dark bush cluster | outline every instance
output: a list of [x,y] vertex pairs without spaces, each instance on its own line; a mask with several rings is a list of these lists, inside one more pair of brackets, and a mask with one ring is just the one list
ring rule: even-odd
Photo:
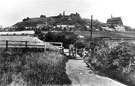
[[56,52],[45,52],[47,53],[42,52],[38,53],[39,52],[33,53],[31,52],[23,53],[20,51],[9,50],[0,54],[0,85],[4,86],[17,84],[20,85],[18,84],[29,86],[35,86],[52,85],[62,85],[66,84],[67,85],[71,84],[71,82],[65,72],[65,64],[67,60],[67,58]]
[[108,75],[112,78],[114,78],[126,83],[134,86],[135,84],[133,81],[135,80],[135,45],[131,44],[133,43],[124,42],[120,43],[116,46],[112,48],[109,48],[109,45],[105,43],[106,42],[102,40],[98,41],[94,40],[96,41],[92,41],[91,44],[90,51],[91,51],[88,56],[88,61],[95,69],[100,71]]
[[63,42],[64,47],[66,47],[67,48],[69,44],[73,44],[78,38],[76,37],[79,35],[77,35],[72,32],[67,32],[63,31],[65,32],[48,32],[45,37],[45,41],[50,42]]

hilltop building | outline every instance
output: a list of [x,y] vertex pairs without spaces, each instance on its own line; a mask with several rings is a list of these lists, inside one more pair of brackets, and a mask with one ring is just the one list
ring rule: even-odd
[[62,14],[61,12],[58,16],[53,16],[49,17],[49,21],[50,20],[54,21],[52,20],[56,21],[56,25],[59,24],[66,24],[64,25],[68,24],[66,25],[72,25],[76,23],[77,21],[81,21],[81,19],[80,14],[76,12],[77,13],[71,13],[70,15],[66,15],[65,12],[65,10]]
[[61,27],[63,29],[64,27],[64,31],[66,28],[66,30],[75,29],[75,27],[80,26],[78,27],[83,27],[85,25],[85,21],[83,21],[83,20],[80,16],[80,14],[76,12],[77,13],[72,13],[68,15],[67,15],[65,11],[62,11],[64,12],[57,15],[58,16],[54,16],[46,17],[45,15],[41,15],[40,17],[29,18],[29,17],[23,19],[22,22],[19,22],[14,25],[13,24],[13,28],[17,29],[15,30],[31,29],[29,30],[36,29],[44,29],[49,28],[51,30],[52,28],[52,30],[56,28],[56,30],[59,29],[60,31]]
[[116,25],[118,25],[122,26],[123,24],[121,17],[114,17],[110,16],[112,17],[107,20],[107,24]]
[[65,11],[63,11],[63,13],[58,14],[60,15],[48,17],[48,21],[47,19],[49,25],[53,25],[51,26],[58,28],[56,29],[67,30],[71,30],[75,29],[76,25],[80,25],[80,27],[83,23],[83,20],[81,19],[80,14],[76,12],[77,13],[71,13],[70,15],[66,15]]
[[120,17],[112,17],[112,16],[111,14],[111,18],[107,19],[107,26],[110,28],[114,29],[116,31],[122,32],[126,31],[124,26],[123,25],[122,18]]

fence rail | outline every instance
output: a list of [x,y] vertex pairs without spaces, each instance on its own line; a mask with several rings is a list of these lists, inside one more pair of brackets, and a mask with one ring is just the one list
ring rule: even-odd
[[[63,52],[63,43],[61,42],[45,42],[42,44],[33,44],[35,43],[39,43],[41,42],[29,41],[19,41],[5,40],[1,40],[0,43],[0,47],[3,48],[7,48],[5,49],[12,48],[43,48],[46,52],[47,44],[47,43],[51,44],[55,47],[59,47],[57,48]],[[31,44],[30,45],[30,43],[31,43]]]
[[[35,44],[29,44],[27,43],[32,43],[28,41],[11,41],[7,40],[3,40],[1,41],[0,42],[0,47],[5,47],[6,49],[11,48],[18,47],[23,48],[21,47],[26,48],[32,48],[30,47],[37,48],[45,48],[45,44],[41,45],[35,45],[37,44],[33,45]],[[33,43],[37,43],[38,42],[31,42]]]

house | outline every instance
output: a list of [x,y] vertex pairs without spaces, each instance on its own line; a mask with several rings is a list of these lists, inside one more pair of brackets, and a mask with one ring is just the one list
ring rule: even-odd
[[115,30],[119,32],[125,32],[126,30],[124,26],[121,26],[117,25],[116,27],[115,25]]
[[124,28],[123,23],[121,17],[114,17],[110,16],[112,17],[107,20],[107,25],[112,28],[114,28],[115,31],[117,31],[121,32],[126,31],[125,26]]
[[66,29],[70,30],[68,29],[71,29],[75,28],[75,25],[56,25],[57,28],[61,28],[62,30]]
[[68,25],[56,25],[57,28],[59,28],[63,29],[68,27]]
[[[79,23],[79,24],[83,22],[79,13],[75,12],[77,13],[71,13],[70,15],[66,15],[65,12],[64,10],[64,12],[59,14],[60,15],[54,16],[52,16],[48,17],[48,20],[50,24],[55,25],[59,24],[70,25],[75,25],[77,23]],[[82,22],[80,22],[80,21],[81,21]]]
[[75,28],[75,25],[68,25],[68,28]]
[[107,24],[114,25],[121,25],[122,27],[123,23],[121,17],[111,17],[111,18],[107,20]]
[[36,28],[39,28],[37,29],[42,28],[43,28],[47,26],[47,24],[37,24]]
[[115,31],[114,28],[105,27],[101,27],[103,31]]

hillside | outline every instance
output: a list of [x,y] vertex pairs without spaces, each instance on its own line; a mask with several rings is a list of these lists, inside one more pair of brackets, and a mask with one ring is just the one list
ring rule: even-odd
[[27,18],[22,20],[22,21],[17,23],[12,26],[13,27],[21,28],[28,27],[36,27],[38,23],[39,24],[42,24],[46,22],[47,20],[47,18],[45,17],[37,17],[31,18],[27,17]]
[[62,24],[65,25],[75,25],[84,26],[86,23],[80,16],[78,13],[73,14],[73,13],[69,15],[62,14],[64,15],[60,14],[57,16],[53,16],[47,17],[44,15],[39,16],[41,17],[28,18],[30,17],[25,18],[20,22],[17,23],[12,26],[15,27],[20,28],[29,27],[33,27],[33,28],[37,27],[38,24],[42,24],[49,25],[53,26],[61,24],[62,26]]
[[[93,27],[99,29],[100,27],[107,26],[107,24],[99,21],[100,20],[94,19],[93,19],[92,23]],[[83,20],[86,24],[87,25],[91,25],[91,19],[85,18],[83,18]]]
[[[135,32],[133,31],[119,32],[107,32],[102,31],[98,32],[93,32],[92,35],[93,38],[100,37],[106,37],[114,39],[135,39]],[[81,35],[87,37],[91,36],[90,35],[90,32],[88,31],[82,31],[84,32],[80,31],[73,32],[76,33],[74,34]]]

